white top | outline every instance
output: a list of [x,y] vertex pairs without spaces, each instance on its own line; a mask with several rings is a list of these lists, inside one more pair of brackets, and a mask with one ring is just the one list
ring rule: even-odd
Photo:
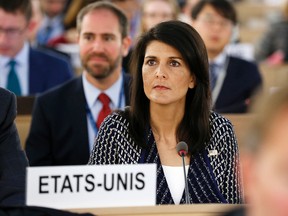
[[[13,58],[16,62],[15,68],[19,80],[21,91],[21,95],[26,97],[29,93],[29,46],[28,42],[25,42],[23,47],[15,57]],[[7,84],[7,80],[8,74],[10,70],[10,66],[8,64],[11,59],[11,57],[0,55],[0,87],[5,88],[6,88]]]
[[[102,103],[98,100],[97,99],[101,91],[90,83],[87,79],[85,75],[86,72],[83,72],[82,78],[85,97],[89,108],[94,118],[94,123],[98,117],[99,113],[102,108]],[[108,95],[111,101],[110,102],[110,106],[111,110],[116,109],[121,109],[125,107],[125,98],[124,89],[123,91],[120,108],[118,107],[120,99],[119,97],[121,89],[123,88],[123,78],[122,74],[121,74],[116,82],[108,89],[103,92]],[[90,121],[89,117],[87,113],[87,124],[89,141],[90,151],[92,151],[94,142],[96,135],[94,130],[91,124],[91,119]]]
[[[167,182],[169,188],[173,199],[175,204],[179,204],[183,194],[185,187],[184,174],[183,167],[181,166],[166,166],[162,165],[163,169]],[[189,167],[189,165],[186,165],[185,167],[186,171],[186,175],[187,175]]]

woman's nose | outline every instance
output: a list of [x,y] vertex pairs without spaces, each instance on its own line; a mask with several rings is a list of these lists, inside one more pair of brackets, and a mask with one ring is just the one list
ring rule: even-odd
[[163,66],[159,65],[159,66],[156,70],[156,77],[159,78],[167,78],[167,73],[166,75],[165,70]]

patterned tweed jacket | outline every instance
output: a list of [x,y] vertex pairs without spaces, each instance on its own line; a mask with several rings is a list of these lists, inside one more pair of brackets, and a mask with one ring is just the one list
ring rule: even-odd
[[[188,186],[190,197],[190,203],[241,203],[241,193],[239,167],[239,156],[237,143],[231,122],[218,114],[211,112],[210,118],[211,134],[211,138],[205,150],[191,158],[187,176],[188,182]],[[132,139],[129,133],[128,126],[128,120],[118,113],[114,113],[106,118],[101,126],[92,151],[90,157],[88,164],[127,164],[148,163],[157,163],[157,195],[156,200],[157,204],[174,204],[161,164],[153,134],[151,130],[148,134],[147,140],[149,145],[149,149],[144,151],[141,147],[137,146]],[[183,189],[183,194],[180,203],[185,203],[185,194]],[[212,150],[217,150],[217,154],[208,154]]]

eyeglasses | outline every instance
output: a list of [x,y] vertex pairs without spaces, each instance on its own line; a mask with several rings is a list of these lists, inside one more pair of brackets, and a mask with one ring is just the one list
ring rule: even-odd
[[22,34],[26,28],[26,27],[22,29],[14,28],[1,28],[0,26],[0,34],[4,34],[9,38],[15,38]]
[[221,19],[214,17],[216,16],[206,15],[207,16],[200,17],[196,19],[201,21],[206,25],[210,27],[215,26],[217,23],[221,28],[226,29],[232,27],[233,24],[231,20],[225,19]]

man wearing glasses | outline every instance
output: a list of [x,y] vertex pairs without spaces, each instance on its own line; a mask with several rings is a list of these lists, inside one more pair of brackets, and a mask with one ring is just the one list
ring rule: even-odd
[[29,45],[27,40],[29,31],[33,28],[30,22],[32,14],[32,10],[30,0],[16,0],[10,1],[4,0],[0,0],[0,86],[8,89],[15,93],[18,96],[34,95],[37,93],[43,92],[70,79],[74,73],[71,66],[68,62],[68,60],[54,54],[33,49]]
[[233,57],[227,53],[225,49],[227,45],[229,45],[233,35],[233,29],[235,28],[237,21],[236,12],[232,4],[225,0],[201,0],[192,8],[192,25],[200,34],[206,46],[209,59],[210,71],[210,82],[212,97],[213,109],[218,112],[225,113],[242,113],[247,111],[247,108],[250,103],[250,98],[261,85],[262,81],[257,65],[239,58]]

